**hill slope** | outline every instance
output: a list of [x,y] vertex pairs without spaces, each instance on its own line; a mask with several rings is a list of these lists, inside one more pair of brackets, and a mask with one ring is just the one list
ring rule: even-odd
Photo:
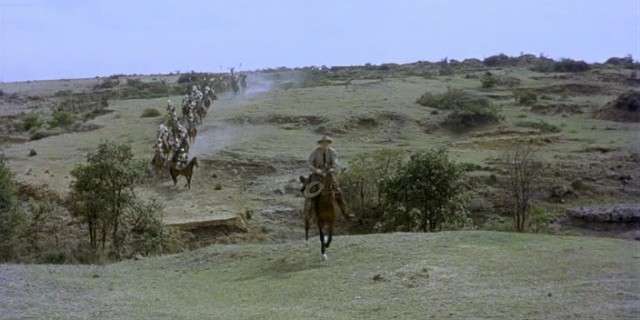
[[0,265],[0,312],[4,319],[32,318],[41,319],[126,319],[298,319],[314,317],[332,319],[389,318],[542,318],[546,319],[589,318],[634,318],[640,314],[640,254],[638,243],[619,240],[485,232],[444,232],[433,234],[395,234],[337,237],[329,252],[329,262],[320,262],[316,239],[307,245],[301,242],[272,245],[218,245],[187,253],[102,266]]

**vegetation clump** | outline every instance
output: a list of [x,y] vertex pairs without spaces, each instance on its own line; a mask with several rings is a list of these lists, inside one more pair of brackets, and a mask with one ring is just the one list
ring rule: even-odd
[[488,98],[459,89],[448,88],[446,92],[442,93],[435,93],[427,92],[420,97],[417,101],[418,104],[438,109],[451,111],[443,123],[447,126],[457,130],[463,130],[483,125],[499,123],[503,118],[498,109],[491,102]]

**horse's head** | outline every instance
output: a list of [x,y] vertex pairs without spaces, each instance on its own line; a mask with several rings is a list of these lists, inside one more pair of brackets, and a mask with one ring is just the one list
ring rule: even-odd
[[197,157],[194,157],[192,160],[194,166],[197,167],[198,167],[198,164]]

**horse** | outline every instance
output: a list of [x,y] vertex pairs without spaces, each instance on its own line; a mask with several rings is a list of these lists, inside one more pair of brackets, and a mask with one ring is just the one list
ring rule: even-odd
[[181,142],[178,149],[183,149],[188,153],[190,150],[190,144],[187,138],[183,138]]
[[[331,174],[324,173],[320,177],[319,181],[310,182],[305,188],[303,192],[306,199],[305,204],[305,210],[312,211],[315,213],[315,219],[318,227],[321,245],[321,260],[327,261],[326,249],[331,245],[333,231],[336,219],[335,196],[331,181]],[[308,233],[309,225],[312,215],[306,211],[303,215],[305,218],[305,236],[308,240]],[[317,192],[310,191],[317,187]],[[325,229],[327,233],[325,237]],[[314,204],[307,204],[307,202]]]
[[196,119],[198,123],[202,123],[207,114],[207,110],[203,104],[201,103],[197,104],[195,110]]
[[196,122],[190,122],[187,131],[188,137],[190,141],[191,144],[193,144],[197,135],[197,127],[195,123]]
[[184,185],[190,189],[191,185],[191,180],[194,166],[198,167],[197,157],[194,157],[185,167],[181,169],[176,167],[175,165],[170,167],[170,174],[172,179],[174,183],[174,188],[177,184],[177,178],[181,175],[185,176],[187,183]]
[[164,171],[166,161],[161,152],[158,148],[155,154],[151,161],[152,168],[156,177],[160,177]]
[[192,112],[192,108],[189,103],[188,102],[182,106],[182,114],[183,118],[188,118],[189,116]]

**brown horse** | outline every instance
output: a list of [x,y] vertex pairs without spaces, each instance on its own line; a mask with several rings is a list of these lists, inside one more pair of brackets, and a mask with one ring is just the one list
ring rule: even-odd
[[[335,196],[331,181],[331,175],[326,173],[321,175],[319,181],[312,182],[307,185],[304,191],[304,195],[311,204],[307,205],[307,201],[305,201],[305,209],[313,209],[319,232],[321,244],[321,260],[327,261],[326,249],[331,245],[333,231],[336,219]],[[305,235],[308,239],[308,231],[310,219],[309,214],[305,213]],[[317,191],[313,192],[314,188],[317,188]],[[327,236],[324,235],[326,230]]]
[[152,167],[153,170],[156,177],[161,177],[164,171],[166,162],[164,157],[162,155],[160,150],[156,150],[156,152],[154,156],[151,161]]
[[191,180],[193,172],[193,168],[198,166],[197,157],[195,157],[182,169],[178,168],[174,165],[170,167],[170,174],[172,179],[174,183],[174,188],[177,184],[177,178],[181,175],[185,176],[187,183],[184,185],[190,189],[191,185]]
[[187,132],[188,137],[190,141],[190,144],[193,144],[197,135],[197,127],[195,123],[196,122],[191,122],[188,127]]

